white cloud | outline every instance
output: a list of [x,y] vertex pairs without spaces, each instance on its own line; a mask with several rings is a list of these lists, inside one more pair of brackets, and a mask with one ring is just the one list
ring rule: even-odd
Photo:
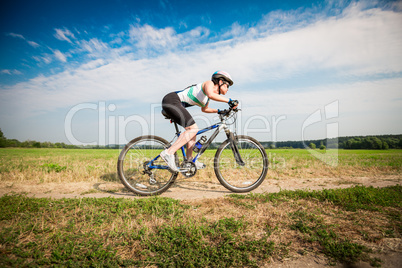
[[7,34],[10,36],[24,40],[25,40],[24,36],[20,34],[12,33]]
[[62,41],[66,41],[70,43],[72,43],[71,39],[76,39],[73,33],[69,30],[65,28],[63,29],[57,29],[57,28],[55,29],[56,33],[54,35],[57,39]]
[[209,36],[210,32],[208,28],[202,27],[197,27],[189,31],[179,34],[171,27],[167,27],[162,29],[157,29],[149,25],[140,26],[136,26],[132,25],[129,31],[129,36],[131,41],[137,48],[141,50],[147,54],[152,54],[152,52],[156,52],[159,54],[164,53],[169,51],[180,50],[185,50],[188,45],[198,44],[197,42]]
[[11,75],[11,70],[5,69],[3,70],[1,70],[0,73],[2,74],[6,74]]
[[240,37],[245,36],[247,32],[251,30],[251,29],[241,25],[237,22],[236,22],[232,24],[230,30],[223,34],[222,37],[225,39],[229,38]]
[[175,30],[173,28],[169,27],[162,29],[157,29],[149,25],[142,26],[131,26],[130,31],[129,29],[129,34],[131,41],[135,43],[137,47],[144,49],[167,49],[178,46],[179,39],[176,34]]
[[254,114],[260,114],[279,115],[283,114],[292,115],[302,114],[307,115],[324,106],[335,101],[339,101],[341,112],[345,114],[368,113],[375,111],[380,112],[388,112],[390,115],[396,111],[402,112],[402,92],[399,88],[402,82],[402,78],[345,83],[336,83],[323,86],[317,86],[305,88],[301,88],[296,92],[284,92],[272,90],[267,90],[263,95],[258,92],[236,92],[239,97],[242,101],[242,105],[246,108],[247,113]]
[[92,40],[86,41],[87,40],[80,41],[80,46],[82,50],[88,52],[92,57],[100,56],[105,52],[108,50],[108,45],[101,41],[95,38],[90,39]]
[[13,75],[22,75],[22,72],[19,71],[15,69],[11,70],[7,69],[2,69],[4,70],[0,70],[1,75],[2,74]]
[[39,62],[42,62],[46,64],[50,64],[53,60],[53,57],[52,56],[48,54],[44,54],[44,56],[40,57],[35,57],[33,58]]
[[35,48],[39,47],[40,45],[38,43],[31,41],[27,41],[29,45],[30,45]]
[[196,27],[195,29],[188,31],[178,35],[180,41],[179,42],[180,47],[185,50],[187,47],[191,50],[195,49],[198,46],[202,47],[198,44],[204,41],[208,38],[210,34],[210,30],[204,27]]
[[[212,72],[221,69],[229,71],[234,78],[236,84],[230,91],[230,96],[240,97],[250,113],[288,114],[308,114],[311,110],[336,100],[340,101],[342,112],[355,114],[367,111],[400,111],[400,101],[394,101],[401,97],[398,74],[402,72],[402,14],[394,11],[377,9],[365,9],[354,5],[338,16],[324,18],[319,14],[307,24],[306,19],[298,24],[294,14],[276,12],[267,16],[254,28],[246,28],[235,23],[226,35],[227,41],[199,42],[210,35],[210,31],[201,26],[179,34],[172,28],[158,29],[149,25],[130,26],[129,37],[135,49],[125,44],[117,48],[96,38],[78,41],[70,31],[56,29],[56,38],[72,43],[73,38],[78,50],[89,54],[91,61],[74,68],[67,67],[65,71],[47,77],[43,76],[12,86],[4,87],[0,94],[0,114],[7,114],[8,109],[17,110],[23,117],[71,107],[82,102],[133,100],[133,113],[137,112],[135,103],[158,103],[166,92],[180,89],[190,84],[209,79]],[[306,86],[296,87],[291,91],[277,85],[299,77],[311,76],[312,82],[324,72],[334,81],[320,87]],[[63,62],[67,61],[68,55],[54,49],[54,57]],[[385,75],[392,78],[369,82],[372,76],[380,77]],[[281,20],[282,31],[271,30]],[[353,77],[354,83],[342,82]],[[49,56],[37,59],[44,62]],[[266,88],[271,84],[275,84],[276,88]],[[296,28],[289,27],[296,22]],[[312,14],[304,14],[308,19]],[[256,88],[249,87],[256,84]]]
[[[339,18],[331,18],[324,20],[319,20],[312,25],[283,33],[277,33],[255,39],[234,43],[227,41],[203,45],[193,45],[196,49],[186,52],[168,53],[152,59],[134,60],[138,54],[114,55],[108,45],[95,38],[88,41],[79,41],[81,49],[98,56],[101,60],[108,52],[108,65],[101,65],[95,72],[92,68],[90,72],[79,70],[73,73],[68,71],[49,77],[48,80],[61,79],[73,93],[77,84],[91,82],[98,92],[103,88],[104,98],[111,98],[123,97],[118,94],[109,95],[109,89],[104,85],[115,84],[126,93],[125,97],[141,97],[140,92],[146,84],[150,93],[163,92],[170,85],[185,86],[175,78],[178,74],[183,83],[192,79],[208,78],[216,68],[229,70],[235,78],[236,85],[243,87],[249,82],[264,82],[285,79],[311,71],[330,70],[336,75],[361,76],[389,73],[397,73],[402,71],[402,31],[398,25],[402,20],[402,14],[378,9],[364,11],[358,10],[348,10],[347,14]],[[175,48],[180,44],[188,43],[192,39],[209,35],[209,31],[201,27],[196,28],[182,34],[177,34],[172,28],[158,29],[148,25],[130,28],[130,37],[138,48],[149,49]],[[58,50],[54,50],[54,57],[65,63],[68,57]],[[124,77],[129,77],[130,83],[123,84]],[[66,34],[69,30],[58,30]],[[64,82],[64,74],[69,78]],[[103,84],[99,88],[96,83]],[[100,94],[89,95],[93,97]]]
[[63,62],[67,62],[67,58],[66,55],[65,55],[61,52],[58,50],[54,50],[53,52],[55,57],[60,61]]
[[82,65],[81,68],[83,70],[88,70],[95,69],[106,64],[106,61],[102,59],[96,59],[98,60],[94,60]]
[[375,10],[361,11],[357,10],[339,18],[331,18],[317,21],[312,25],[283,33],[277,33],[245,43],[240,43],[233,49],[227,49],[222,56],[232,61],[231,66],[238,66],[239,73],[247,72],[247,77],[253,80],[265,80],[283,79],[313,70],[330,70],[339,75],[371,75],[381,73],[397,73],[402,71],[402,49],[402,30],[399,26],[402,21],[402,14],[393,12],[376,9]]
[[33,41],[27,40],[23,35],[14,33],[10,33],[7,35],[14,37],[14,38],[18,38],[24,40],[31,46],[35,48],[38,48],[40,45],[37,43]]

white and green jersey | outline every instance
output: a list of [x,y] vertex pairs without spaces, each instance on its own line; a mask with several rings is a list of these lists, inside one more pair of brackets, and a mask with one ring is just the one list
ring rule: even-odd
[[204,91],[202,87],[202,83],[195,85],[193,85],[181,91],[176,92],[180,99],[184,107],[187,107],[196,105],[202,107],[206,106],[209,100],[209,99]]

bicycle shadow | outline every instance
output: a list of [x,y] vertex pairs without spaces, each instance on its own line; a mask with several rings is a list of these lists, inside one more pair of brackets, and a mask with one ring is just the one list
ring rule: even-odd
[[[218,183],[202,182],[195,180],[190,180],[186,178],[183,177],[182,180],[177,181],[171,186],[169,190],[177,188],[178,189],[192,191],[202,192],[221,193],[233,193],[225,188],[224,189],[222,185]],[[222,189],[216,189],[214,188],[219,188],[217,187],[222,187]]]
[[[100,179],[106,182],[102,183],[95,183],[93,186],[94,189],[100,192],[118,196],[132,196],[133,194],[132,192],[125,188],[118,177],[117,173],[113,172],[114,173],[109,173],[101,175]],[[100,187],[103,186],[105,187]]]
[[118,182],[120,181],[117,175],[117,173],[107,173],[109,174],[104,174],[100,176],[101,179],[108,182]]
[[[162,198],[164,193],[174,193],[176,188],[179,192],[186,191],[203,192],[227,194],[232,193],[232,192],[226,189],[214,189],[222,185],[218,183],[201,182],[194,179],[189,179],[182,176],[177,178],[167,191],[161,194]],[[95,183],[93,186],[94,189],[100,192],[109,194],[117,196],[141,196],[134,193],[129,190],[123,185],[118,177],[117,173],[108,173],[100,176],[100,178],[106,183]]]

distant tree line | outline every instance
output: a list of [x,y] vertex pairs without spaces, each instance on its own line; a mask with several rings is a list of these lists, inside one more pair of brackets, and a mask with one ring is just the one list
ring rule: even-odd
[[[360,136],[340,137],[337,139],[328,139],[301,141],[268,142],[260,142],[266,149],[282,148],[296,148],[305,149],[306,146],[313,149],[334,149],[338,148],[343,149],[402,149],[402,135],[379,135],[375,136]],[[7,139],[0,128],[0,148],[9,147],[40,148],[57,148],[80,149],[120,149],[124,147],[124,145],[108,145],[104,146],[96,145],[84,146],[70,145],[63,143],[40,142],[28,140],[28,141],[21,142],[15,139]],[[209,149],[217,149],[221,143],[214,143],[210,145]]]
[[383,135],[382,136],[378,136],[356,137],[352,137],[347,139],[343,139],[342,148],[349,149],[402,149],[402,135]]
[[297,141],[271,142],[262,142],[262,145],[266,148],[299,148],[301,149],[307,147],[314,149],[334,149],[338,148],[343,149],[402,149],[402,135],[379,135],[375,136],[358,136],[340,137],[337,139],[332,139],[310,140],[302,142],[303,141]]
[[70,145],[63,143],[62,143],[41,142],[29,140],[22,142],[16,139],[7,139],[4,135],[0,128],[0,148],[11,147],[35,148],[66,148],[70,149],[74,148],[81,148],[78,146],[74,145]]

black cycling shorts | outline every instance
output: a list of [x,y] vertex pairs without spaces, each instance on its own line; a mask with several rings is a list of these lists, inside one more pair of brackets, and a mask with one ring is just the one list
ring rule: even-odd
[[174,121],[180,125],[185,128],[195,124],[195,122],[192,116],[182,104],[182,103],[179,97],[176,92],[171,92],[164,97],[162,101],[162,108],[171,118]]

